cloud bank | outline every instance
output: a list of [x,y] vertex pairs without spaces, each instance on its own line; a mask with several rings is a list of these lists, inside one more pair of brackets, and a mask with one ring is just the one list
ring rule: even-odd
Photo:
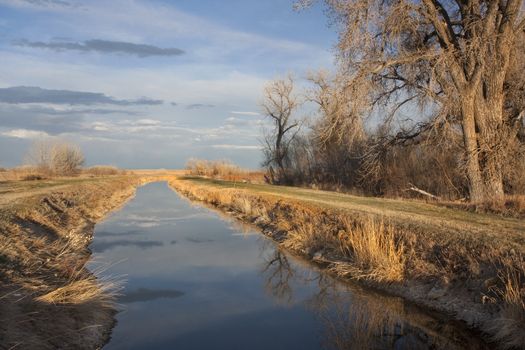
[[196,104],[191,104],[186,107],[186,109],[191,110],[207,108],[214,108],[215,106],[216,105],[208,104],[204,104],[198,103]]
[[136,100],[119,100],[106,95],[102,93],[85,92],[66,90],[51,90],[38,87],[20,86],[15,87],[0,88],[0,102],[11,104],[38,103],[62,104],[73,105],[88,105],[103,104],[124,106],[141,105],[157,105],[164,104],[162,100],[149,99],[144,97]]
[[14,3],[26,4],[41,7],[63,7],[67,8],[76,7],[77,5],[65,0],[15,0]]
[[56,51],[71,51],[107,53],[114,53],[130,55],[134,55],[143,58],[153,56],[177,56],[182,55],[185,53],[182,49],[176,48],[163,48],[146,44],[138,44],[121,41],[114,41],[95,39],[79,42],[61,42],[57,41],[45,42],[36,41],[36,42],[29,41],[25,39],[21,39],[13,42],[14,46],[28,47],[33,48],[48,49]]

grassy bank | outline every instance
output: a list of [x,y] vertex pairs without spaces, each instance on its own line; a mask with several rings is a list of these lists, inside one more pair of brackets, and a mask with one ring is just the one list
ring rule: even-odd
[[488,339],[503,348],[525,348],[525,292],[523,284],[525,269],[525,224],[523,220],[469,212],[431,205],[426,203],[351,196],[330,192],[256,184],[230,182],[191,177],[180,177],[170,180],[171,187],[193,199],[207,202],[261,227],[264,233],[271,237],[288,250],[317,262],[341,278],[357,279],[368,285],[403,297],[420,305],[446,313],[486,333]]
[[41,349],[94,349],[103,346],[114,321],[114,294],[118,287],[114,282],[98,278],[85,268],[91,253],[87,248],[92,238],[95,223],[132,197],[138,184],[146,180],[133,175],[86,178],[65,178],[40,181],[9,181],[0,183],[0,330],[1,348],[14,349],[36,348]]

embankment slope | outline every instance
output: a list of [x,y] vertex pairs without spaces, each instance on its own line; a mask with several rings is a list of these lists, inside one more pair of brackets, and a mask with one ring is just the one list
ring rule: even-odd
[[172,178],[170,184],[174,189],[192,199],[209,203],[242,219],[258,225],[262,231],[290,251],[313,261],[342,278],[356,279],[367,285],[404,298],[427,308],[439,311],[464,322],[470,327],[484,332],[487,341],[504,348],[525,348],[525,289],[523,284],[525,269],[525,224],[522,220],[456,210],[419,202],[360,197],[322,191],[259,184],[239,183],[191,177]]
[[134,175],[92,178],[77,178],[43,181],[0,183],[0,348],[11,349],[96,349],[104,345],[114,321],[113,294],[118,286],[114,282],[97,279],[86,267],[90,254],[88,246],[92,238],[95,223],[122,205],[134,195],[136,186],[148,180]]

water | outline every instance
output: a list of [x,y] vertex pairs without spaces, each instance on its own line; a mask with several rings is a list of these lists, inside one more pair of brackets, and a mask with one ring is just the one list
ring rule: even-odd
[[388,297],[335,281],[312,266],[281,251],[270,241],[254,230],[243,228],[208,208],[195,206],[169,189],[166,183],[152,183],[138,189],[136,198],[96,227],[95,238],[91,246],[93,253],[93,266],[112,263],[105,274],[125,276],[126,280],[124,294],[119,301],[122,311],[117,314],[117,324],[105,349],[374,349],[448,349],[461,348],[460,343],[474,345],[473,340],[454,327],[422,313],[404,304],[400,299]]

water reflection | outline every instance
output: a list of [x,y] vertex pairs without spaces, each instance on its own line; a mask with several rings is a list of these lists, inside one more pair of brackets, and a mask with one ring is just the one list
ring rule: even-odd
[[143,234],[143,231],[139,230],[126,230],[124,231],[115,232],[103,231],[97,231],[97,237],[113,237],[132,236],[139,235]]
[[154,247],[159,247],[164,245],[164,243],[160,241],[145,241],[123,240],[116,240],[112,241],[97,241],[93,243],[90,247],[92,252],[101,253],[113,249],[117,247],[137,247],[141,249],[146,249]]
[[266,281],[265,286],[267,291],[279,301],[286,304],[290,304],[293,299],[293,292],[290,281],[294,276],[294,271],[290,265],[286,256],[277,249],[276,249],[272,255],[268,258],[266,258],[265,265],[262,271]]
[[186,293],[176,290],[164,290],[160,289],[158,290],[154,290],[146,288],[141,288],[127,293],[118,299],[120,303],[126,303],[141,302],[150,301],[163,298],[169,298],[167,299],[177,298],[182,296]]
[[191,238],[187,237],[186,240],[187,241],[193,243],[209,243],[214,241],[213,239],[209,239]]
[[309,309],[313,311],[322,325],[322,347],[328,349],[449,349],[483,349],[487,348],[481,341],[470,339],[471,335],[456,328],[444,321],[440,321],[406,305],[402,299],[383,295],[366,290],[354,285],[342,284],[326,274],[304,270],[305,264],[310,269],[317,270],[309,263],[297,261],[294,265],[285,253],[276,248],[272,254],[266,257],[261,270],[266,282],[265,286],[272,296],[281,303],[294,304],[294,286],[299,287],[315,282],[319,288],[306,303]]
[[258,233],[253,227],[239,223],[201,206],[196,206],[181,198],[169,189],[164,182],[140,187],[134,200],[102,224],[97,225],[94,241],[91,246],[95,260],[112,264],[107,272],[112,275],[126,275],[126,288],[120,300],[124,311],[117,315],[117,324],[105,349],[299,349],[303,350],[336,349],[452,349],[466,339],[468,345],[473,343],[462,334],[446,328],[446,324],[408,307],[399,299],[389,298],[338,282],[310,265],[281,251],[275,244]]

